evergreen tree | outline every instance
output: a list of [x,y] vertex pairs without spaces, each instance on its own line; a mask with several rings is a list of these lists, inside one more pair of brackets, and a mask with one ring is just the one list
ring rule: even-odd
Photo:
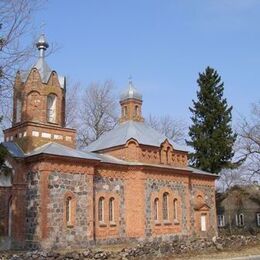
[[189,130],[190,141],[186,141],[187,144],[193,147],[194,152],[190,154],[190,159],[193,166],[212,173],[219,173],[224,168],[230,168],[233,166],[231,160],[234,154],[232,148],[236,138],[236,134],[233,133],[231,126],[232,114],[231,116],[232,106],[228,107],[227,100],[223,98],[224,84],[221,80],[221,78],[213,68],[207,67],[204,73],[199,73],[199,78],[197,81],[199,88],[197,92],[197,101],[193,101],[193,108],[189,108],[192,113],[192,117],[191,118],[193,123]]

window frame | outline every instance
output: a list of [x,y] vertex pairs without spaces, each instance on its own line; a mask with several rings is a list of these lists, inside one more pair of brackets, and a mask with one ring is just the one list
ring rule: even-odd
[[[75,222],[76,206],[76,200],[75,195],[71,192],[67,192],[64,197],[64,210],[63,208],[64,216],[64,224],[67,228],[71,228],[75,226]],[[68,200],[69,198],[69,202],[68,204]]]
[[257,212],[256,215],[256,223],[259,228],[260,226],[260,212]]
[[102,195],[98,200],[98,220],[100,223],[104,223],[105,221],[105,215],[104,217],[105,209],[105,199]]
[[[240,214],[236,214],[236,224],[238,227],[242,227],[245,226],[245,221],[244,214],[242,213],[238,213]],[[241,223],[242,222],[244,223]]]
[[163,195],[162,205],[163,221],[167,222],[168,220],[169,222],[169,194],[168,192],[164,192]]
[[[49,95],[48,93],[47,100],[47,108],[46,110],[47,114],[47,118],[46,118],[48,123],[53,123],[53,124],[57,123],[57,98],[56,94],[52,93],[50,93]],[[51,105],[51,107],[49,107],[49,99],[52,98],[53,98]],[[50,114],[52,113],[53,115]]]
[[116,198],[112,197],[109,199],[109,222],[112,224],[116,223],[115,222],[115,199]]
[[176,198],[174,198],[173,203],[173,218],[174,222],[178,222],[179,217],[178,206],[178,199]]
[[218,216],[217,214],[217,221],[218,227],[225,227],[225,216],[223,214],[219,214]]
[[154,205],[154,220],[155,222],[159,222],[159,199],[157,196],[154,200],[153,207]]
[[71,226],[72,224],[72,198],[71,196],[67,196],[66,199],[65,205],[66,205],[65,209],[66,221],[67,226]]

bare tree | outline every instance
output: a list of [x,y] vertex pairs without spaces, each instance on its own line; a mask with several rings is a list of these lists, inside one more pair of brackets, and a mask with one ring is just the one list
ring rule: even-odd
[[78,111],[79,107],[79,97],[81,93],[80,83],[79,82],[73,83],[68,78],[67,82],[66,93],[66,104],[65,119],[65,123],[66,127],[74,128],[78,128],[79,120],[79,115]]
[[239,124],[237,129],[238,134],[237,147],[236,146],[237,152],[238,162],[243,164],[247,171],[251,173],[251,178],[257,175],[260,175],[260,100],[252,105],[251,115],[250,119],[243,118]]
[[[42,6],[43,0],[37,0],[33,1],[29,0],[1,0],[0,3],[0,72],[0,115],[3,115],[3,119],[0,125],[2,129],[10,126],[12,114],[12,90],[15,74],[16,76],[16,71],[26,64],[30,62],[34,52],[33,50],[34,46],[30,40],[36,40],[33,33],[34,31],[32,19],[31,20],[33,14],[38,8]],[[1,130],[0,139],[2,132]]]
[[28,57],[32,57],[32,49],[33,45],[30,43],[26,45],[25,42],[25,38],[29,36],[33,29],[31,20],[33,12],[39,7],[42,1],[38,0],[34,1],[28,0],[0,0],[0,52],[1,56],[0,65],[0,99],[10,96],[11,91],[15,73],[20,67],[20,65],[28,61]]
[[166,136],[167,137],[175,142],[180,144],[184,144],[185,142],[185,137],[187,132],[187,128],[186,124],[183,120],[179,119],[175,119],[173,118],[169,115],[158,117],[151,115],[149,115],[147,122],[149,125]]
[[246,165],[242,165],[237,168],[233,169],[225,169],[220,172],[220,175],[218,180],[217,181],[217,188],[220,192],[224,192],[225,190],[230,188],[236,185],[240,185],[253,184],[256,180],[254,177],[253,179],[250,172],[248,172]]
[[79,146],[85,146],[92,142],[98,138],[104,133],[112,129],[117,124],[118,120],[117,100],[114,91],[114,85],[112,81],[106,81],[102,84],[95,82],[91,83],[82,95],[82,99],[80,105],[79,111],[80,121],[78,131],[78,142]]

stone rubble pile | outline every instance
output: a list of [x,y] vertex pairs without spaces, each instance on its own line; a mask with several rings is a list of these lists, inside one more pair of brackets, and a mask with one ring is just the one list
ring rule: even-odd
[[77,251],[63,253],[53,252],[39,251],[15,253],[7,252],[0,252],[0,260],[16,260],[25,259],[32,260],[36,259],[43,260],[47,259],[50,260],[72,259],[76,260],[91,259],[108,259],[123,260],[136,258],[140,257],[149,259],[158,257],[179,255],[192,253],[195,254],[208,252],[220,251],[226,249],[234,249],[238,250],[244,246],[249,245],[255,245],[260,243],[260,236],[231,236],[227,237],[215,237],[211,240],[207,239],[196,239],[178,240],[163,242],[150,242],[140,243],[131,248],[125,248],[117,252],[106,250],[97,250],[94,248],[90,248],[76,252]]

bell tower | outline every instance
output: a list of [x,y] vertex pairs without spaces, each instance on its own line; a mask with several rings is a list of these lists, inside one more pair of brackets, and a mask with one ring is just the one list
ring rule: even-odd
[[12,127],[4,131],[5,137],[5,141],[15,141],[25,152],[29,152],[35,148],[49,142],[57,142],[71,147],[75,147],[75,129],[70,129],[65,127],[65,105],[66,83],[65,77],[59,75],[56,71],[51,69],[46,62],[45,57],[45,53],[49,45],[44,35],[42,34],[37,41],[36,46],[39,52],[39,56],[36,62],[31,68],[30,70],[23,72],[17,72],[16,78],[14,83],[13,98],[13,116]]
[[120,122],[123,122],[131,120],[136,121],[142,122],[145,120],[142,116],[142,96],[137,90],[134,86],[131,78],[129,78],[128,87],[120,96],[121,114]]

